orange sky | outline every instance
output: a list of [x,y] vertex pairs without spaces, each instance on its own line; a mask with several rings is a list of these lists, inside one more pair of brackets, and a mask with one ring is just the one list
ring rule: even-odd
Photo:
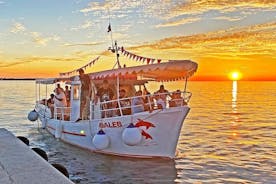
[[[128,6],[119,0],[117,4],[111,1],[84,2],[72,1],[72,6],[65,7],[61,10],[57,8],[63,4],[57,3],[54,10],[53,5],[39,5],[35,1],[26,3],[25,6],[33,6],[33,11],[31,16],[22,10],[20,5],[16,4],[12,1],[0,1],[0,11],[4,13],[4,17],[0,18],[0,24],[4,25],[4,29],[0,29],[0,78],[23,78],[56,77],[61,72],[71,71],[84,65],[97,56],[102,56],[87,72],[98,71],[104,69],[111,69],[114,64],[114,60],[110,53],[104,52],[110,44],[110,33],[106,32],[108,21],[108,14],[105,8],[110,7],[113,36],[117,41],[129,51],[138,55],[152,58],[171,59],[191,59],[199,64],[198,71],[191,80],[228,80],[228,74],[233,71],[240,71],[243,75],[242,80],[276,80],[276,1],[249,0],[242,3],[237,3],[232,1],[220,0],[209,1],[205,0],[197,1],[173,1],[157,0],[145,5],[127,0]],[[143,63],[125,59],[122,55],[122,63],[128,65],[139,65]],[[40,14],[41,8],[50,9],[53,13],[49,15]],[[163,5],[158,6],[159,1],[162,1]]]

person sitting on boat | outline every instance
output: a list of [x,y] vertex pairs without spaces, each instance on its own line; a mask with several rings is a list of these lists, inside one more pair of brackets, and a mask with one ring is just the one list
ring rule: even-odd
[[81,84],[81,95],[80,101],[81,99],[80,108],[80,116],[78,120],[76,121],[83,120],[81,119],[85,120],[88,119],[89,105],[91,93],[91,85],[89,75],[85,74],[83,69],[82,68],[78,70],[79,74],[79,76]]
[[[125,89],[120,89],[119,92],[119,99],[120,105],[122,112],[123,115],[130,115],[131,113],[131,104],[130,99],[126,96],[126,92]],[[120,108],[119,110],[118,115],[121,115],[120,110]],[[116,109],[117,108],[119,108],[119,106],[117,103]]]
[[49,108],[51,112],[51,116],[53,119],[54,113],[54,99],[55,95],[53,94],[51,94],[49,99],[47,101],[47,105]]
[[145,86],[144,85],[143,96],[144,106],[144,110],[147,111],[153,110],[154,103],[153,102],[153,97],[152,97],[150,92],[147,90]]
[[131,109],[133,114],[136,113],[143,112],[144,110],[144,101],[142,97],[142,91],[140,90],[135,93],[135,97],[132,98],[131,105],[133,106],[131,106],[132,108]]
[[155,95],[155,97],[158,109],[165,109],[166,107],[166,100],[168,93],[169,95],[168,89],[167,91],[164,87],[164,85],[160,85],[160,86],[159,90],[154,93]]
[[66,97],[67,105],[70,106],[70,96],[71,90],[69,90],[69,88],[66,84],[65,89],[65,91],[64,92]]
[[[103,83],[102,87],[98,89],[95,100],[96,105],[98,101],[98,97],[100,100],[100,102],[106,102],[112,100],[113,100],[114,96],[114,92],[113,91],[109,86],[109,84],[107,80],[104,80]],[[106,109],[110,109],[114,107],[113,106],[112,103],[108,102],[109,103],[103,103],[102,108],[104,110],[103,117],[110,117],[112,116],[112,112],[110,111],[106,111]]]
[[[56,110],[57,115],[59,115],[56,117],[60,118],[62,117],[63,120],[64,116],[64,107],[66,107],[67,106],[66,97],[64,93],[61,88],[57,88],[56,90],[56,94],[54,98],[54,105],[57,109]],[[61,116],[60,115],[61,113]]]
[[178,91],[173,92],[171,96],[171,100],[169,102],[169,106],[172,107],[177,107],[185,105],[187,105],[187,104],[184,99],[181,95],[181,91],[180,90],[176,90]]

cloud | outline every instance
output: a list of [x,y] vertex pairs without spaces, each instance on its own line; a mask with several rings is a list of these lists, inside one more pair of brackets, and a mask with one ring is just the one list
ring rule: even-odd
[[183,19],[175,21],[168,22],[161,24],[156,25],[155,27],[159,28],[160,27],[169,27],[182,25],[187,24],[193,23],[201,20],[201,18],[186,18],[184,19]]
[[0,62],[0,68],[12,67],[13,66],[24,64],[32,62],[33,61],[15,61],[11,62]]
[[42,33],[34,32],[30,32],[30,34],[33,40],[33,42],[39,45],[45,46],[45,44],[46,46],[48,42],[53,41],[57,41],[61,38],[57,36],[56,35],[48,37],[44,37],[40,34]]
[[[232,22],[241,20],[257,12],[269,10],[270,11],[276,8],[276,0],[248,0],[244,1],[222,0],[181,0],[183,1],[175,0],[143,0],[139,1],[133,0],[117,0],[115,1],[110,0],[96,1],[91,2],[84,8],[79,11],[85,14],[91,14],[102,19],[109,19],[108,9],[112,19],[117,19],[131,20],[135,19],[136,24],[140,22],[151,23],[152,18],[158,19],[154,26],[155,28],[170,27],[182,25],[200,21],[199,15],[202,15],[206,13],[210,13],[210,15],[205,17],[215,20],[226,20]],[[162,20],[161,24],[159,20]],[[80,27],[75,29],[80,29]]]
[[93,26],[94,24],[93,25],[92,21],[86,20],[83,24],[78,26],[74,28],[72,28],[70,29],[76,31],[79,30],[84,30],[89,28]]
[[271,58],[275,58],[276,52],[276,22],[271,22],[264,24],[259,24],[242,28],[234,28],[226,30],[218,31],[211,32],[203,34],[197,34],[188,36],[170,37],[153,43],[130,48],[137,52],[147,48],[152,51],[167,52],[169,56],[173,54],[181,56],[186,55],[192,58],[196,58],[200,57],[205,58],[217,58],[218,60],[225,59],[242,59],[246,60],[249,58],[253,58],[257,55],[261,57],[264,56]]
[[235,17],[231,16],[233,17],[221,16],[216,17],[212,18],[215,20],[224,20],[232,22],[241,20],[245,17],[240,16],[242,17],[237,16]]
[[132,13],[139,14],[142,18],[149,17],[157,17],[164,20],[167,20],[184,15],[190,16],[199,15],[209,11],[214,10],[224,13],[236,12],[238,10],[243,11],[241,10],[268,9],[273,10],[276,6],[276,0],[248,0],[244,1],[222,0],[181,0],[183,1],[175,0],[143,0],[139,1],[133,0],[118,0],[114,1],[110,0],[99,2],[91,2],[84,8],[79,11],[85,14],[91,13],[95,15],[101,15],[103,19],[103,17],[107,18],[108,12],[108,8],[111,13],[111,17],[115,15],[117,19],[120,16],[124,17],[128,16]]
[[12,26],[11,30],[9,31],[12,33],[14,33],[25,32],[26,30],[25,26],[21,23],[17,22],[15,22]]
[[[84,8],[79,11],[85,14],[91,13],[95,14],[99,14],[100,11],[102,15],[103,13],[108,16],[108,11],[109,9],[111,13],[111,17],[114,16],[117,18],[119,17],[123,18],[128,17],[131,13],[135,13],[135,15],[139,15],[138,14],[142,17],[158,17],[166,15],[171,8],[180,4],[178,0],[142,0],[138,1],[134,0],[117,0],[115,1],[111,0],[107,0],[103,2],[90,2],[87,7]],[[185,3],[186,0],[184,0]]]
[[109,9],[109,5],[104,3],[96,2],[91,2],[87,5],[89,6],[85,8],[80,10],[80,12],[85,13],[91,12],[95,10],[96,11],[103,10],[107,10],[108,7]]
[[82,58],[78,57],[44,57],[34,56],[31,56],[27,57],[16,58],[12,61],[4,61],[0,62],[0,68],[5,68],[20,65],[31,63],[36,63],[41,62],[39,63],[46,62],[60,62],[62,63],[67,62],[71,62],[82,61]]
[[[42,46],[46,46],[50,41],[56,41],[60,40],[60,37],[56,35],[49,36],[47,37],[42,35],[42,33],[31,31],[26,28],[22,23],[16,22],[12,25],[10,32],[14,34],[22,33],[26,36],[31,37],[32,41],[37,44]],[[25,43],[25,41],[24,41],[22,41],[18,44]]]
[[234,12],[238,10],[250,9],[254,9],[258,8],[263,9],[274,9],[276,6],[276,1],[274,0],[249,0],[243,1],[223,0],[200,0],[196,1],[187,1],[173,7],[170,12],[167,16],[167,20],[168,19],[176,17],[183,15],[191,15],[191,14],[195,15],[202,14],[211,10],[216,10],[222,13],[230,12]]
[[64,46],[69,46],[67,47],[76,46],[91,46],[100,45],[105,43],[107,42],[93,42],[89,43],[65,43]]

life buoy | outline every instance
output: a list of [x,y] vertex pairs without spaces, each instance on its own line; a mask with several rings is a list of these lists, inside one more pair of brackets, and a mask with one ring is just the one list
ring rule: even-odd
[[38,113],[34,110],[32,111],[30,111],[28,115],[28,120],[32,121],[36,121],[38,118]]
[[94,145],[96,148],[101,150],[104,149],[108,148],[109,144],[110,143],[109,138],[103,130],[101,130],[103,129],[99,130],[97,134],[94,136],[92,141]]
[[130,123],[128,127],[124,129],[123,133],[122,134],[122,139],[125,144],[130,146],[134,146],[140,143],[142,139],[142,135],[141,134],[140,129],[134,126],[133,123]]

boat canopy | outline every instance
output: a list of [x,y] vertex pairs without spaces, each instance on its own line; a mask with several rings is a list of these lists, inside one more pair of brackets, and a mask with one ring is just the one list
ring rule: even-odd
[[36,79],[36,83],[39,84],[53,84],[59,82],[69,82],[70,80],[70,78],[42,78],[40,79]]
[[[90,73],[88,74],[91,80],[95,80],[114,79],[118,76],[122,79],[126,79],[140,81],[144,81],[141,83],[146,83],[146,81],[152,81],[150,80],[162,82],[171,81],[182,80],[191,77],[197,70],[198,64],[190,60],[171,60],[165,63],[151,64],[131,67],[127,67],[103,71]],[[69,78],[57,78],[37,79],[35,83],[46,84],[53,84],[59,82],[66,82],[70,83],[75,78],[74,76]]]
[[169,62],[163,63],[143,65],[141,66],[127,67],[97,72],[89,74],[89,75],[92,80],[107,79],[114,78],[118,76],[121,78],[128,79],[135,79],[137,80],[146,79],[158,81],[173,81],[180,80],[191,77],[197,70],[198,64],[192,61],[188,60],[170,60]]

